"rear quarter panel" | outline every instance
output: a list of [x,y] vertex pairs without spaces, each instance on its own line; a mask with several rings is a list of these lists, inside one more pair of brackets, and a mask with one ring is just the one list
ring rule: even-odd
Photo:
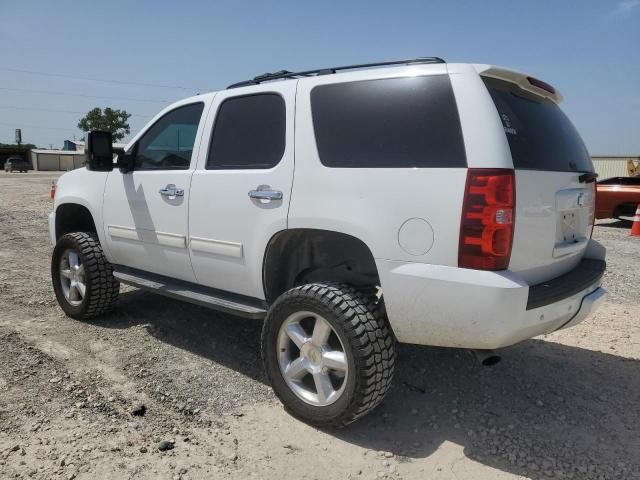
[[492,99],[480,76],[472,65],[464,64],[449,64],[448,68],[453,89],[457,104],[464,139],[468,168],[513,168],[510,149],[498,112]]
[[[317,85],[342,82],[425,74],[447,74],[445,64],[385,69],[384,74],[364,71],[345,74],[320,76],[299,81],[296,104],[296,149],[295,170],[287,228],[309,228],[331,230],[351,235],[363,241],[369,248],[376,259],[430,263],[444,265],[457,265],[458,236],[462,203],[466,178],[466,168],[326,168],[320,161],[316,144],[311,111],[310,92]],[[416,254],[409,253],[400,246],[399,235],[402,225],[420,218],[417,230],[422,237],[416,241],[422,247],[415,250]]]

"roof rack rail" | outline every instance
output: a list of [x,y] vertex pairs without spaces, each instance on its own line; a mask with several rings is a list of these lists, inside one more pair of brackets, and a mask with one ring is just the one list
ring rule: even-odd
[[283,79],[292,79],[311,76],[316,76],[329,74],[333,74],[339,71],[385,66],[440,63],[447,63],[442,58],[438,57],[418,57],[420,58],[373,63],[351,65],[316,69],[298,72],[292,72],[283,70],[271,73],[267,73],[257,76],[252,79],[235,83],[227,87],[229,89],[260,84],[264,82]]

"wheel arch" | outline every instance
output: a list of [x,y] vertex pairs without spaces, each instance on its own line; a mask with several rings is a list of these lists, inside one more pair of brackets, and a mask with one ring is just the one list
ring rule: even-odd
[[56,240],[68,233],[77,232],[92,232],[98,234],[94,217],[88,207],[79,203],[73,203],[69,202],[58,205],[56,209],[55,222],[55,230]]
[[629,201],[628,199],[624,199],[628,201],[621,201],[617,202],[612,212],[613,218],[618,218],[624,216],[633,216],[640,202]]
[[380,286],[380,280],[372,252],[368,245],[357,237],[336,231],[306,228],[296,228],[281,231],[273,235],[269,241],[264,253],[262,273],[265,298],[270,305],[280,294],[297,285],[321,280],[348,283],[357,287]]

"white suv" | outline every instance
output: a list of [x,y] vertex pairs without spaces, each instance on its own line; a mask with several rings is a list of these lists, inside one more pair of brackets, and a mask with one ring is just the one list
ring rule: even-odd
[[53,245],[52,276],[57,300],[68,315],[81,320],[104,313],[114,306],[121,282],[244,317],[264,319],[262,350],[266,371],[277,395],[293,415],[318,426],[344,426],[379,405],[392,383],[395,342],[475,349],[486,364],[496,360],[491,350],[576,324],[592,313],[605,296],[601,281],[605,267],[605,249],[592,239],[596,174],[581,138],[557,105],[562,98],[550,85],[521,73],[488,65],[448,64],[436,57],[415,60],[262,75],[224,90],[184,99],[164,109],[121,151],[112,151],[109,133],[96,131],[89,134],[87,167],[61,176],[49,225]]

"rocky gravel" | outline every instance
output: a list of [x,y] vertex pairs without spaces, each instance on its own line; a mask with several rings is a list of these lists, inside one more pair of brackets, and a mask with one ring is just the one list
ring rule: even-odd
[[0,478],[67,479],[122,478],[141,479],[268,478],[515,479],[640,479],[640,276],[640,239],[628,237],[629,225],[615,221],[600,221],[593,236],[608,247],[608,269],[604,282],[610,296],[595,317],[574,328],[540,337],[503,350],[503,362],[492,368],[480,368],[465,351],[400,345],[394,389],[378,411],[342,431],[318,431],[286,415],[266,384],[259,355],[260,323],[220,314],[124,287],[116,310],[102,319],[83,323],[65,317],[55,303],[49,280],[49,254],[46,218],[51,206],[47,190],[55,175],[33,172],[26,174],[0,174],[0,464]]

